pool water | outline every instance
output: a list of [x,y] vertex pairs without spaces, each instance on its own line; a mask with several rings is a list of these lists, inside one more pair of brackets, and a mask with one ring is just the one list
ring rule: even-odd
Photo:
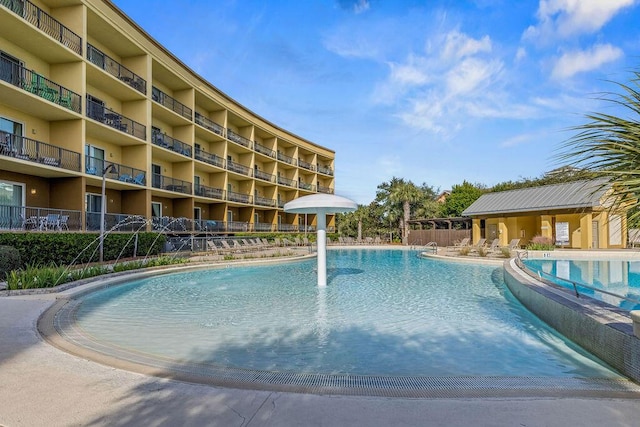
[[555,280],[555,278],[570,280],[579,284],[584,284],[597,289],[601,289],[613,294],[629,298],[630,300],[621,299],[614,296],[599,292],[596,290],[578,286],[578,290],[580,294],[589,296],[615,306],[628,310],[640,309],[640,304],[636,303],[640,300],[640,261],[610,260],[564,260],[530,259],[524,261],[525,265],[535,272],[540,272],[541,276],[569,289],[573,290],[573,285],[563,280]]
[[317,288],[314,260],[270,265],[223,268],[162,275],[108,288],[83,297],[75,314],[77,324],[92,338],[119,348],[172,360],[211,364],[217,366],[281,372],[405,376],[519,376],[617,378],[617,374],[586,352],[564,339],[526,310],[511,295],[503,284],[501,268],[417,258],[417,252],[394,250],[330,250],[328,254],[328,287]]

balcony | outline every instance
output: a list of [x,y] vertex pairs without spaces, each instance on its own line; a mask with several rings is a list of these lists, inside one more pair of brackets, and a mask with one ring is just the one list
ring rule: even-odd
[[196,149],[195,154],[195,159],[202,161],[207,163],[224,169],[226,160],[214,154],[210,153],[200,150]]
[[120,80],[132,88],[143,94],[146,94],[146,81],[118,62],[90,44],[87,44],[87,59],[92,63],[101,69]]
[[191,158],[192,156],[192,147],[185,143],[171,137],[167,135],[154,130],[152,133],[152,140],[153,144],[162,147]]
[[254,223],[253,226],[254,231],[259,232],[270,232],[274,231],[274,225],[270,223]]
[[329,167],[318,164],[317,167],[318,172],[323,174],[333,176],[333,170]]
[[69,150],[42,142],[16,135],[0,131],[0,155],[7,156],[49,166],[57,167],[73,171],[80,172],[80,153]]
[[192,120],[192,109],[183,104],[154,86],[152,89],[152,100],[162,105],[190,121]]
[[244,175],[251,176],[251,168],[248,167],[238,163],[228,160],[227,163],[227,170]]
[[218,188],[210,187],[202,185],[195,185],[194,190],[194,195],[204,197],[221,200],[225,200],[225,190]]
[[254,142],[254,149],[255,151],[270,157],[275,158],[276,158],[276,153],[274,150],[270,149],[267,147],[256,142]]
[[298,165],[301,167],[311,171],[315,171],[315,166],[305,161],[299,159],[298,161]]
[[81,113],[81,96],[33,71],[25,68],[5,58],[0,58],[0,79],[10,84],[77,113]]
[[204,116],[196,112],[195,115],[195,122],[199,125],[221,136],[224,136],[224,128],[220,125],[216,123]]
[[255,199],[255,204],[257,205],[271,207],[275,208],[276,206],[276,200],[273,199],[256,196]]
[[152,174],[152,186],[156,188],[176,192],[187,194],[191,195],[192,191],[192,184],[189,182],[166,176],[159,174]]
[[81,215],[81,211],[54,209],[43,207],[17,206],[11,205],[0,205],[0,230],[42,231],[76,231],[81,230],[82,226]]
[[327,194],[333,194],[333,190],[332,188],[320,185],[318,185],[317,188],[318,192],[324,193]]
[[298,184],[298,188],[310,191],[315,191],[315,185],[310,184],[301,182]]
[[235,192],[229,191],[227,193],[227,200],[229,201],[243,203],[247,204],[251,204],[252,202],[253,197],[250,195]]
[[82,55],[82,38],[51,16],[29,1],[27,0],[0,0],[0,5],[5,7],[57,41],[79,55]]
[[227,128],[227,138],[231,141],[245,147],[250,148],[251,148],[251,141],[248,139],[234,132],[230,129]]
[[255,169],[254,172],[254,176],[259,179],[273,183],[275,182],[275,175],[269,174],[259,170]]
[[278,224],[277,229],[277,231],[286,232],[296,232],[298,231],[298,227],[297,225],[287,224]]
[[277,159],[281,161],[295,166],[296,164],[295,159],[282,153],[278,151],[277,154]]
[[[104,220],[105,230],[110,230],[122,232],[124,231],[131,232],[146,231],[146,227],[149,222],[144,216],[119,213],[105,213]],[[89,231],[100,231],[100,217],[102,215],[98,212],[85,212],[86,230]]]
[[127,183],[130,183],[142,186],[146,186],[146,172],[139,169],[124,165],[89,156],[85,156],[85,171],[87,174],[102,177],[102,172],[111,164],[115,166],[115,169],[112,168],[105,176],[112,179]]
[[87,117],[97,121],[117,130],[144,140],[146,139],[146,126],[124,116],[110,109],[99,103],[87,99]]
[[278,176],[277,179],[277,183],[280,185],[286,185],[292,187],[297,187],[297,181],[280,176]]

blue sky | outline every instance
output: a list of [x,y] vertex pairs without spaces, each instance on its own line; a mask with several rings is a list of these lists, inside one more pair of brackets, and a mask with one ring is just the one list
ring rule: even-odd
[[600,92],[618,90],[610,81],[627,82],[633,69],[640,69],[640,0],[307,0],[303,1],[203,0],[114,0],[115,4],[170,51],[216,87],[262,117],[298,135],[336,151],[336,193],[366,204],[374,199],[377,185],[395,176],[444,190],[465,180],[490,186],[499,182],[537,176],[559,165],[552,158],[561,143],[573,134],[566,128],[585,122],[584,114],[595,111],[611,112],[611,107],[596,99]]

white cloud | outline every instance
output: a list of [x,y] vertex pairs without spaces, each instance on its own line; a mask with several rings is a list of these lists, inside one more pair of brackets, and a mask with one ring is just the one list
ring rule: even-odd
[[446,75],[447,88],[450,93],[457,94],[469,93],[489,85],[491,81],[498,77],[502,68],[502,62],[497,60],[491,60],[489,61],[476,58],[467,58],[454,66]]
[[558,79],[563,79],[571,77],[579,73],[590,71],[597,69],[603,64],[614,61],[623,56],[622,50],[609,44],[594,45],[591,49],[584,51],[575,51],[564,53],[557,61],[552,72],[552,77]]
[[358,14],[362,13],[370,9],[370,2],[367,0],[359,0],[357,1],[356,1],[353,7],[354,13]]
[[480,39],[474,39],[464,34],[457,31],[452,31],[446,35],[444,46],[441,53],[441,57],[444,59],[458,59],[474,55],[483,52],[489,53],[492,49],[491,41],[488,35],[486,35]]
[[525,59],[527,56],[527,52],[525,48],[523,47],[519,47],[516,53],[516,58],[515,56],[516,61],[519,61]]

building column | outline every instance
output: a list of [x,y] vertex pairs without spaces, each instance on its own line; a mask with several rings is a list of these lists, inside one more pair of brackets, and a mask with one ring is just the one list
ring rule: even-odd
[[553,221],[553,217],[550,215],[541,215],[540,218],[541,222],[540,227],[540,235],[549,239],[553,242],[553,226],[552,228]]
[[581,216],[580,221],[581,234],[580,245],[580,249],[588,249],[592,247],[593,238],[592,227],[593,216],[592,213],[588,213]]
[[472,218],[472,240],[474,245],[478,243],[478,242],[481,237],[481,228],[480,223],[481,225],[481,219],[474,218],[473,220]]
[[502,217],[498,219],[498,233],[500,241],[500,246],[504,246],[508,245],[509,242],[508,229],[506,221],[506,218]]

